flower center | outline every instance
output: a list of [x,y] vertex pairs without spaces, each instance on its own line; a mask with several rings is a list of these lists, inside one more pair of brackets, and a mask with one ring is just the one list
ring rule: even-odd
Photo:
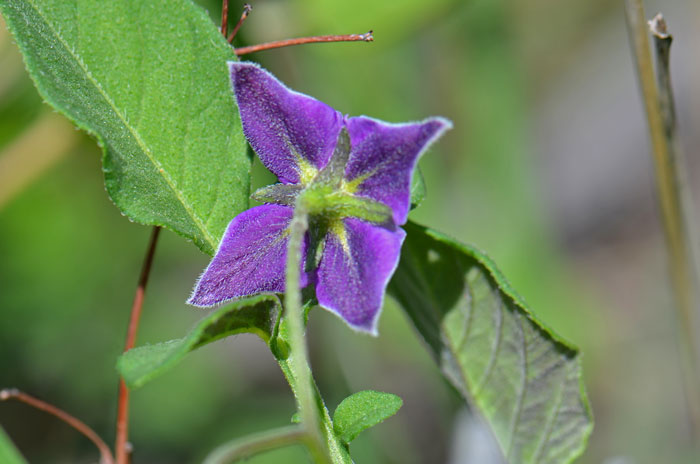
[[349,217],[357,218],[371,223],[388,225],[392,223],[392,211],[388,206],[380,202],[356,194],[360,185],[368,176],[361,176],[349,181],[345,179],[344,175],[351,148],[350,140],[347,129],[343,128],[340,133],[333,154],[325,167],[319,171],[300,155],[296,154],[300,182],[296,184],[276,184],[260,189],[253,194],[252,198],[264,202],[304,208],[309,215],[318,218],[326,225],[341,224],[334,229],[342,228],[342,219]]

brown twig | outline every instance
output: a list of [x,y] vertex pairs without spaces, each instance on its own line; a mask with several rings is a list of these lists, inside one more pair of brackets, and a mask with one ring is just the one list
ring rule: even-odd
[[[243,11],[241,16],[228,38],[228,43],[232,43],[239,30],[241,26],[248,16],[252,9],[251,5],[246,3],[243,7]],[[225,33],[223,37],[226,37]]]
[[[144,260],[132,306],[131,315],[127,333],[124,351],[128,351],[134,346],[142,310],[143,301],[158,238],[161,227],[155,226],[152,232],[149,244]],[[115,451],[117,464],[128,464],[129,460],[129,450],[127,449],[128,429],[128,425],[129,391],[123,379],[120,379],[117,418]]]
[[220,30],[225,39],[227,35],[228,11],[228,0],[223,0],[222,9],[222,15],[221,28]]
[[25,393],[13,388],[14,389],[5,389],[0,391],[0,401],[5,401],[10,399],[14,399],[50,414],[69,425],[93,442],[98,449],[101,455],[101,464],[114,464],[114,459],[108,445],[98,436],[96,432],[80,420],[60,409],[54,406]]
[[370,30],[369,32],[362,34],[332,35],[305,37],[271,42],[235,49],[236,56],[239,56],[260,51],[297,45],[312,43],[337,42],[351,42],[360,41],[369,42],[373,41],[373,31]]

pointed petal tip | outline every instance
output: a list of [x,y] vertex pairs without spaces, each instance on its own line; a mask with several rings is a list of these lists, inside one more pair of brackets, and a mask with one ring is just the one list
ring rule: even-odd
[[195,287],[195,288],[190,296],[186,301],[186,304],[196,307],[200,308],[209,307],[205,303],[201,301],[199,296],[198,293],[198,287]]
[[401,244],[405,237],[405,231],[397,227],[394,232],[369,224],[357,219],[345,219],[345,238],[347,245],[343,245],[335,235],[329,235],[317,275],[316,295],[319,305],[336,315],[352,329],[376,337],[378,333],[378,324],[385,301],[386,287],[398,264]]
[[217,301],[213,301],[211,298],[207,298],[206,293],[203,293],[201,286],[201,280],[205,273],[204,271],[198,279],[192,292],[190,296],[186,301],[186,304],[198,308],[211,308],[219,305],[223,303],[228,300]]
[[237,73],[244,70],[249,69],[255,69],[264,72],[269,73],[256,63],[243,61],[227,61],[230,77],[234,81]]
[[380,315],[382,311],[382,306],[377,310],[371,320],[363,321],[355,323],[343,316],[340,311],[327,305],[321,304],[319,302],[319,306],[335,315],[336,316],[351,329],[356,332],[376,337],[379,335],[378,328],[378,323]]
[[441,127],[440,128],[440,135],[445,131],[453,129],[454,125],[452,121],[451,120],[441,116],[435,116],[437,117],[432,117],[427,120],[433,120],[439,123]]
[[254,62],[248,61],[238,61],[232,60],[226,62],[230,70],[233,71],[237,69],[250,68],[256,68],[265,71],[260,65]]
[[437,117],[432,117],[425,120],[424,123],[427,124],[435,123],[436,127],[432,128],[433,134],[429,138],[425,144],[419,155],[419,159],[430,147],[430,146],[443,136],[445,132],[454,128],[452,121],[446,118],[439,116],[435,116]]
[[375,318],[368,324],[358,325],[354,325],[346,321],[347,324],[353,331],[371,336],[375,338],[379,336],[378,327],[378,321],[381,310],[377,312],[377,313]]
[[441,116],[432,116],[434,117],[429,117],[417,123],[423,126],[429,126],[429,129],[432,133],[426,142],[421,153],[421,155],[447,131],[453,129],[454,126],[451,120]]

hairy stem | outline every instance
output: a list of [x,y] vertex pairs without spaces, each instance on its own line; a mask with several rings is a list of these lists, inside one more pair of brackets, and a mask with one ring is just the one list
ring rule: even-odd
[[[132,306],[130,319],[125,343],[124,352],[128,351],[134,346],[139,325],[146,288],[161,227],[155,226],[152,231],[149,243],[142,267]],[[129,451],[127,446],[128,434],[129,392],[123,379],[120,379],[117,415],[115,451],[117,464],[128,464],[129,460]]]
[[626,0],[627,21],[635,59],[637,73],[645,106],[654,161],[658,196],[663,218],[664,231],[669,254],[669,264],[680,329],[680,338],[684,359],[684,375],[690,416],[695,429],[700,425],[700,376],[696,336],[698,294],[697,277],[693,262],[689,231],[688,205],[683,202],[688,199],[682,194],[683,177],[675,132],[675,121],[667,62],[669,42],[656,45],[660,80],[658,84],[655,78],[642,0]]
[[290,367],[296,382],[296,396],[302,424],[310,438],[310,451],[317,462],[322,463],[331,463],[319,432],[319,424],[313,391],[311,371],[308,360],[308,352],[304,334],[304,318],[300,282],[300,273],[302,258],[302,245],[308,226],[308,215],[301,201],[299,201],[290,224],[290,235],[287,252],[286,265],[286,279],[284,301],[284,309],[288,323],[290,352],[289,356],[291,360]]
[[220,446],[207,456],[202,464],[225,464],[240,461],[251,457],[255,455],[278,448],[305,442],[307,439],[307,435],[304,429],[298,426],[290,426],[282,428],[275,429],[248,436]]
[[10,399],[14,399],[29,405],[37,409],[42,410],[68,424],[93,442],[98,449],[101,455],[101,464],[114,464],[114,459],[108,445],[88,426],[77,418],[54,406],[16,389],[5,389],[0,392],[0,401],[5,401]]
[[260,51],[297,45],[313,43],[338,42],[354,42],[358,41],[369,42],[373,41],[373,31],[362,34],[332,35],[306,37],[302,38],[289,39],[271,42],[245,47],[235,49],[236,56],[240,56]]
[[283,322],[286,327],[286,339],[289,346],[289,355],[278,358],[278,362],[296,397],[302,425],[308,435],[307,446],[315,462],[326,464],[352,464],[346,447],[339,440],[334,433],[332,420],[312,376],[308,358],[307,346],[304,337],[304,310],[300,285],[300,277],[302,258],[302,245],[308,226],[308,211],[303,195],[297,201],[293,218],[290,224],[290,235],[287,254],[286,271],[286,285]]
[[[320,431],[324,439],[333,464],[353,464],[347,448],[335,434],[333,427],[333,423],[328,410],[313,379],[312,380],[312,389],[318,422],[320,426]],[[298,397],[298,381],[294,373],[292,365],[289,358],[285,359],[278,359],[279,364],[295,395]],[[307,444],[309,447],[314,444]]]

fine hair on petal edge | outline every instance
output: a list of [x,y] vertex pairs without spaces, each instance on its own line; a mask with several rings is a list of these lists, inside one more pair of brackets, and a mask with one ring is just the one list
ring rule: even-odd
[[[335,315],[339,318],[349,327],[356,332],[370,335],[374,337],[379,337],[378,325],[379,319],[383,309],[386,296],[386,290],[390,281],[397,269],[400,261],[400,251],[399,253],[399,259],[397,259],[388,275],[387,280],[382,284],[381,299],[380,304],[377,311],[371,321],[369,330],[362,326],[350,323],[342,316],[338,310],[319,303],[319,306]],[[407,233],[402,228],[398,227],[403,233],[398,248],[401,249],[405,240]]]

